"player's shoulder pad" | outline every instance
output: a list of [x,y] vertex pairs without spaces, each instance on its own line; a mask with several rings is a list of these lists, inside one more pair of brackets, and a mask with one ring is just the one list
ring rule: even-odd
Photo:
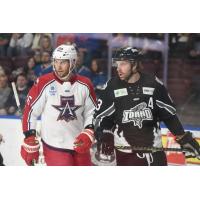
[[156,76],[154,78],[156,82],[157,84],[158,82],[158,84],[163,86],[164,85],[162,81]]
[[117,77],[113,77],[107,82],[107,86],[114,89],[119,87],[122,83],[122,81]]
[[55,80],[54,75],[53,77],[53,72],[51,73],[49,73],[41,76],[36,79],[35,84],[36,85],[40,85],[41,86],[45,85],[54,80]]
[[87,87],[92,95],[93,95],[94,98],[95,96],[94,87],[90,79],[84,76],[78,75],[76,75],[75,82],[79,82],[78,83]]
[[150,87],[155,87],[155,76],[151,74],[149,74],[142,72],[144,73],[140,73],[141,77],[141,80],[142,84],[152,86]]
[[115,78],[110,78],[112,79],[107,80],[107,82],[105,83],[101,89],[102,91],[105,90],[111,90],[113,89],[118,85],[120,84],[117,84],[117,82]]
[[84,76],[80,75],[76,75],[76,77],[75,81],[82,83],[90,87],[92,86],[93,88],[93,85],[90,79]]
[[75,82],[79,82],[78,83],[85,86],[88,90],[93,100],[93,102],[96,102],[96,96],[93,85],[89,78],[85,77],[86,76],[76,75]]

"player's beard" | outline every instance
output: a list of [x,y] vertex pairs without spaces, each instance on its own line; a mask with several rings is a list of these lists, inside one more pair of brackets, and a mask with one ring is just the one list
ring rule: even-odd
[[118,77],[122,80],[128,81],[128,79],[132,76],[132,72],[130,70],[128,73],[120,72],[118,72]]
[[119,76],[120,80],[126,80],[126,76],[127,78],[128,76],[122,73],[118,73],[118,78]]
[[69,79],[71,75],[70,70],[69,68],[68,70],[64,72],[62,71],[56,71],[55,69],[55,73],[58,78],[63,81],[65,81],[69,80]]
[[64,71],[60,70],[56,70],[54,65],[53,69],[55,74],[58,78],[59,79],[62,81],[68,81],[70,78],[72,74],[74,69],[75,69],[75,65],[70,65],[70,67],[66,70]]
[[58,71],[56,71],[57,75],[61,78],[65,77],[69,74],[69,70],[68,70],[64,72],[60,71],[62,72]]
[[133,69],[127,74],[123,74],[120,76],[119,74],[119,77],[120,79],[125,81],[128,82],[129,82],[130,79],[138,73],[137,68],[134,69]]

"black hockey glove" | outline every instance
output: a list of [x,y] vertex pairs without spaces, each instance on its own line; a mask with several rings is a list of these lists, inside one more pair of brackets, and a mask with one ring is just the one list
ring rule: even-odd
[[0,166],[4,166],[3,162],[3,158],[0,152]]
[[185,153],[185,157],[188,158],[195,158],[195,157],[199,159],[200,159],[200,147],[197,141],[192,137],[192,133],[188,131],[180,138],[177,138],[176,140],[180,145],[183,150],[189,150],[184,152]]
[[97,140],[97,151],[102,154],[109,155],[113,155],[114,153],[114,138],[113,133],[109,130],[105,130],[101,131],[97,131],[96,133],[96,136],[95,136]]

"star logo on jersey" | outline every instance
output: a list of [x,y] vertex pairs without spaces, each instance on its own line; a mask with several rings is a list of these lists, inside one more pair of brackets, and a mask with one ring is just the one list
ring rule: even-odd
[[60,111],[60,113],[57,119],[57,121],[60,120],[65,120],[66,122],[70,122],[69,121],[77,119],[77,117],[75,111],[81,107],[80,105],[75,105],[74,96],[74,95],[66,97],[64,96],[60,96],[60,105],[52,105],[56,110]]

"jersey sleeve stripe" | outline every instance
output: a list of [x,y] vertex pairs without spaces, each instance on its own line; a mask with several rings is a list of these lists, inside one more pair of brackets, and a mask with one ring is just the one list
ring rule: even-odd
[[91,88],[92,87],[87,84],[79,80],[77,82],[87,87],[90,92],[89,91],[89,96],[92,101],[92,102],[94,105],[95,107],[96,105],[96,96],[94,90]]
[[115,111],[114,102],[110,107],[98,115],[96,116],[95,125],[95,130],[96,128],[96,127],[100,126],[100,122],[102,121],[104,117],[112,115]]
[[164,103],[164,102],[157,100],[156,99],[156,103],[158,107],[163,108],[169,112],[170,114],[175,115],[176,113],[176,109],[173,107],[169,105]]
[[28,126],[28,130],[30,130],[30,118],[32,111],[32,109],[31,109],[28,115],[28,121],[27,119]]

